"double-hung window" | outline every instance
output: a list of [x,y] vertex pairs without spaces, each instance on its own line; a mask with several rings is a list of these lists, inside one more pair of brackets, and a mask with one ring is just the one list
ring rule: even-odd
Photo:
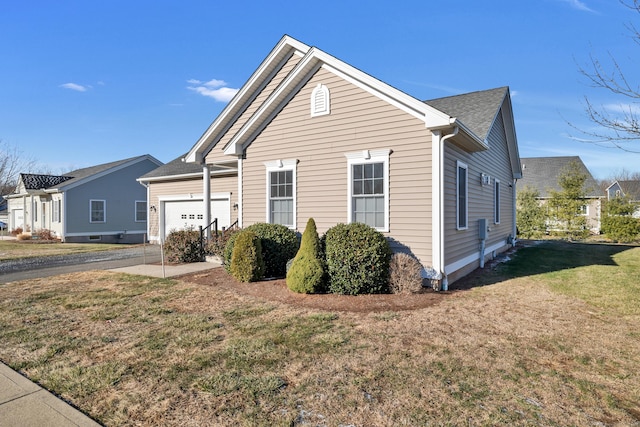
[[267,217],[266,219],[268,223],[280,224],[292,228],[296,226],[296,170],[297,160],[279,160],[271,162],[266,162],[265,164],[267,171]]
[[106,200],[90,200],[90,223],[102,223],[106,222]]
[[500,195],[500,181],[497,179],[495,179],[494,184],[494,222],[495,224],[499,224],[501,219],[500,214],[500,202],[501,204]]
[[348,172],[349,194],[348,204],[349,218],[348,222],[360,222],[368,225],[380,231],[389,231],[389,158],[390,150],[365,150],[360,152],[346,154],[348,161]]
[[145,201],[135,201],[135,222],[143,222],[147,221],[147,202]]
[[52,209],[52,221],[57,223],[61,222],[60,210],[61,206],[61,200],[57,199],[59,200],[53,200],[52,203],[53,208]]
[[457,228],[459,230],[468,229],[468,166],[464,163],[457,161],[456,197],[457,203],[456,202]]

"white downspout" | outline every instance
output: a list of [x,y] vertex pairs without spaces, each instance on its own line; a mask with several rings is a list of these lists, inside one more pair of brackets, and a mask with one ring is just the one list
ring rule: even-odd
[[432,198],[432,214],[434,217],[432,235],[433,249],[438,248],[433,253],[433,267],[440,277],[442,286],[441,290],[448,290],[448,281],[445,269],[444,244],[444,141],[458,134],[459,128],[455,126],[452,133],[441,137],[440,131],[432,131],[432,144],[433,150],[432,165],[433,169]]

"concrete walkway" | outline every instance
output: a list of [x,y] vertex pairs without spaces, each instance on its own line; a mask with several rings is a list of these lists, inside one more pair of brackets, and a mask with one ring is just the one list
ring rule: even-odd
[[167,278],[213,269],[221,266],[221,264],[216,262],[200,262],[196,263],[190,263],[175,265],[165,265],[164,267],[160,264],[148,264],[126,267],[117,268],[109,270],[110,271],[147,276],[163,278]]
[[[4,364],[0,361],[0,427],[39,427],[43,426],[52,427],[92,426],[101,426],[98,423]],[[215,262],[203,262],[168,266],[149,264],[119,268],[109,270],[125,273],[155,277],[166,278],[212,269],[221,266]]]
[[99,426],[101,425],[58,398],[0,362],[0,427],[38,427],[42,426],[53,427],[92,426]]

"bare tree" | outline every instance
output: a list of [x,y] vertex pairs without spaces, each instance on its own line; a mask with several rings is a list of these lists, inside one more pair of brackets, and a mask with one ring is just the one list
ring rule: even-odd
[[[588,80],[592,87],[605,89],[626,101],[621,103],[615,108],[608,108],[603,105],[596,105],[585,95],[585,110],[587,117],[600,129],[594,130],[588,130],[580,129],[569,123],[573,127],[588,137],[585,141],[605,146],[618,148],[630,152],[640,153],[640,149],[629,148],[628,143],[640,143],[640,84],[630,81],[613,54],[609,53],[609,60],[606,65],[591,54],[588,68],[579,67],[580,73]],[[626,26],[634,42],[640,45],[640,33],[632,23]],[[628,2],[621,0],[622,4],[640,14],[640,0],[632,0]]]
[[0,139],[0,195],[3,196],[12,193],[16,188],[18,177],[21,172],[30,172],[35,169],[37,164],[35,160],[21,152],[18,148]]

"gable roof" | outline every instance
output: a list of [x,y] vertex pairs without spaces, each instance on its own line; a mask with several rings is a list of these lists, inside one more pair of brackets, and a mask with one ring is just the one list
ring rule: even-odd
[[72,178],[57,185],[47,188],[47,192],[52,192],[63,191],[85,183],[137,163],[143,161],[148,160],[155,163],[159,166],[164,164],[150,155],[147,154],[138,156],[116,161],[79,169],[70,172],[64,175]]
[[[139,156],[79,169],[60,175],[36,174],[20,173],[20,181],[25,191],[44,191],[50,193],[64,191],[110,173],[137,163],[143,161],[148,160],[160,166],[163,163],[148,154]],[[15,191],[19,191],[20,185]]]
[[603,192],[579,156],[564,156],[560,157],[544,157],[522,158],[522,163],[523,177],[518,183],[519,188],[529,187],[538,191],[539,195],[543,198],[550,197],[549,190],[561,191],[562,190],[558,183],[559,176],[563,173],[565,168],[573,161],[577,162],[580,168],[587,176],[585,183],[586,193],[587,197],[595,198],[604,197]]
[[483,140],[487,139],[490,130],[506,96],[508,91],[508,87],[500,87],[494,89],[479,91],[424,101],[425,103],[434,107],[461,121],[475,134]]
[[[617,182],[624,195],[628,197],[634,201],[640,200],[640,180],[620,180],[615,182]],[[607,190],[615,184],[615,183],[607,187]]]
[[186,155],[185,162],[201,162],[216,145],[225,133],[236,121],[272,78],[293,55],[297,55],[301,58],[295,66],[232,138],[224,148],[225,154],[239,155],[251,139],[263,129],[269,121],[313,74],[319,67],[324,67],[337,74],[363,89],[406,111],[425,122],[426,127],[433,129],[444,129],[459,126],[462,132],[456,137],[464,144],[475,151],[487,149],[485,142],[468,129],[466,124],[428,104],[409,95],[314,47],[310,47],[290,37],[285,35],[235,96]]
[[[434,130],[451,130],[457,127],[458,131],[452,140],[470,152],[488,150],[487,138],[498,114],[502,112],[507,133],[507,140],[513,174],[516,179],[521,176],[519,157],[508,88],[504,87],[423,102],[377,79],[315,47],[311,47],[285,35],[278,43],[229,103],[185,156],[185,161],[191,163],[201,163],[214,148],[223,150],[224,155],[241,156],[246,148],[320,68],[330,71],[367,92],[389,103],[424,122],[427,129]],[[294,56],[298,58],[292,69],[279,81],[273,81],[275,87],[259,105],[255,105],[256,109],[241,122],[236,123],[288,61]],[[228,141],[224,147],[216,146],[223,137]],[[224,136],[235,125],[234,133]]]

